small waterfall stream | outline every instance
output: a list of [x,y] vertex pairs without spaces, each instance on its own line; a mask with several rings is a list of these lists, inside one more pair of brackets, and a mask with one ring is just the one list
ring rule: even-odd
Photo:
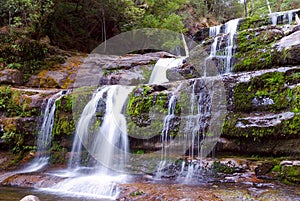
[[167,159],[169,154],[172,154],[170,149],[169,151],[167,148],[169,143],[172,143],[172,138],[170,135],[170,128],[172,123],[172,119],[173,121],[175,117],[175,109],[178,97],[178,93],[182,86],[182,84],[180,84],[175,91],[172,92],[172,95],[170,99],[169,98],[168,109],[168,114],[165,116],[162,130],[161,137],[162,148],[161,153],[161,160],[158,165],[156,176],[158,178],[162,177],[163,175],[163,170],[166,166],[170,165],[168,160]]
[[51,139],[52,131],[54,123],[54,119],[56,106],[56,101],[63,97],[66,94],[70,92],[68,91],[61,91],[59,92],[48,99],[46,105],[45,110],[43,113],[43,119],[42,124],[39,130],[38,138],[37,143],[37,151],[38,155],[34,159],[22,172],[22,173],[29,172],[33,172],[37,171],[41,169],[48,164],[50,155],[49,151],[51,146]]
[[[100,198],[115,199],[119,192],[116,184],[126,181],[126,175],[115,173],[122,172],[128,157],[128,142],[126,122],[123,112],[123,106],[127,99],[128,94],[132,91],[133,87],[117,85],[100,87],[93,95],[91,99],[85,107],[81,115],[76,128],[76,133],[68,169],[65,175],[61,175],[69,178],[46,190],[80,196],[96,197]],[[83,158],[83,148],[90,153],[88,158]],[[100,109],[105,114],[98,114]]]
[[148,84],[159,84],[164,83],[169,81],[167,78],[166,73],[168,69],[175,67],[177,67],[182,64],[185,57],[181,57],[177,58],[162,58],[158,60],[153,69],[149,80]]
[[42,105],[46,105],[44,111],[42,112],[43,118],[41,126],[36,130],[38,130],[37,149],[37,156],[26,166],[23,169],[11,172],[7,174],[2,175],[0,178],[0,182],[11,176],[15,175],[16,174],[29,173],[38,171],[45,167],[48,163],[49,162],[50,154],[49,152],[51,144],[51,138],[54,121],[55,112],[56,106],[56,101],[63,97],[63,96],[69,92],[70,91],[60,91],[52,96],[43,103]]
[[269,15],[273,26],[275,26],[279,24],[279,23],[282,24],[292,24],[294,16],[293,10],[286,12],[278,12],[270,13]]
[[[237,30],[238,24],[240,19],[235,19],[229,21],[225,24],[223,30],[221,25],[210,27],[209,34],[209,36],[214,37],[214,40],[211,46],[211,49],[209,57],[205,60],[210,60],[217,59],[217,66],[221,74],[229,73],[233,71],[232,70],[233,60],[232,62],[234,48],[235,44],[234,43],[234,36]],[[226,46],[224,47],[222,46],[224,38],[226,38]],[[209,67],[207,66],[206,66],[207,69]],[[208,62],[206,62],[209,66]]]

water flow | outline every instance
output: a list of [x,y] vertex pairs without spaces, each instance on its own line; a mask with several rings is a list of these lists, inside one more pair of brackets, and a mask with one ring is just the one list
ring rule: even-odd
[[226,53],[227,51],[226,58],[226,68],[225,73],[230,73],[232,70],[232,60],[234,44],[234,34],[236,33],[238,24],[239,23],[239,19],[235,19],[230,21],[225,24],[225,33],[228,33],[229,35],[229,39],[228,37],[227,42]]
[[270,13],[270,15],[269,15],[273,26],[275,26],[279,24],[292,24],[293,20],[293,16],[295,15],[295,21],[296,19],[296,14],[297,16],[296,11],[298,10],[291,10],[293,11],[282,12],[278,12]]
[[68,165],[68,169],[71,171],[75,169],[83,167],[82,166],[82,142],[86,142],[90,136],[89,133],[90,133],[89,129],[90,125],[95,123],[95,120],[98,103],[99,103],[100,99],[104,99],[104,94],[108,92],[109,87],[105,85],[105,87],[99,89],[95,92],[94,93],[91,99],[86,105],[84,109],[76,126],[75,133],[75,137],[73,141],[73,144],[71,153]]
[[[190,181],[195,173],[199,168],[199,163],[194,163],[193,159],[196,158],[202,159],[201,146],[201,142],[205,137],[208,126],[210,116],[211,108],[211,100],[208,92],[206,88],[205,89],[205,84],[203,80],[195,80],[192,87],[190,102],[190,113],[187,119],[186,123],[184,136],[186,144],[186,146],[189,146],[187,165],[187,172],[185,175],[185,180]],[[182,166],[181,173],[185,172],[185,162]]]
[[185,57],[181,57],[177,58],[160,58],[155,65],[153,69],[148,83],[151,84],[159,84],[164,83],[169,81],[167,78],[166,73],[168,69],[175,67],[177,67],[182,64]]
[[50,155],[51,138],[54,121],[55,112],[56,106],[56,101],[58,100],[66,94],[69,92],[67,91],[60,91],[45,101],[47,102],[41,105],[46,105],[45,109],[43,113],[43,119],[41,127],[38,130],[37,151],[37,156],[33,159],[34,160],[22,169],[5,174],[0,177],[0,182],[11,176],[17,174],[35,172],[40,170],[48,164]]
[[[168,144],[172,143],[172,137],[170,136],[170,132],[172,124],[173,119],[174,121],[175,115],[175,110],[178,96],[177,92],[178,93],[182,86],[182,84],[180,84],[175,91],[174,90],[170,99],[169,98],[168,109],[168,114],[165,116],[164,121],[163,127],[161,135],[162,147],[161,156],[161,160],[158,166],[157,171],[156,177],[161,178],[163,175],[163,169],[169,165],[170,165],[168,161],[168,154],[172,154],[172,150],[167,150]],[[170,153],[167,152],[169,151]]]
[[50,151],[51,143],[51,138],[54,121],[56,105],[56,101],[58,100],[68,92],[64,91],[59,92],[48,99],[47,102],[44,113],[42,125],[39,131],[37,143],[37,157],[35,157],[32,163],[22,171],[22,173],[27,172],[32,172],[37,171],[41,169],[48,164],[50,156],[49,149]]
[[[234,36],[237,30],[238,22],[239,24],[239,19],[229,20],[225,25],[225,29],[221,30],[221,25],[210,27],[209,34],[212,37],[214,37],[214,40],[211,46],[210,56],[206,58],[206,68],[207,70],[210,66],[210,62],[207,62],[216,58],[218,62],[217,65],[219,69],[220,73],[224,74],[225,73],[229,73],[232,71],[232,67],[233,63],[232,61],[234,46]],[[224,38],[227,38],[226,45],[226,47],[222,47],[223,42]],[[204,71],[204,76],[205,78],[206,74]],[[226,36],[227,34],[227,37],[223,37]]]
[[[47,190],[63,193],[71,194],[79,196],[98,197],[102,198],[115,199],[119,192],[116,183],[124,182],[126,176],[117,173],[114,171],[123,171],[128,157],[128,140],[125,116],[123,114],[123,106],[127,99],[128,94],[132,91],[133,87],[125,86],[114,85],[110,86],[105,86],[97,90],[93,95],[91,99],[85,107],[83,111],[76,127],[76,135],[73,143],[73,147],[69,164],[68,173],[62,176],[74,177],[61,182]],[[90,152],[88,157],[83,157],[83,150]],[[98,114],[99,110],[106,112],[103,114]]]

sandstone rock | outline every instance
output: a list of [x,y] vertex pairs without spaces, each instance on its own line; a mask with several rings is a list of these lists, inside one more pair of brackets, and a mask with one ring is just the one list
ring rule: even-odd
[[49,71],[41,73],[38,75],[34,75],[30,77],[28,83],[27,81],[26,86],[31,87],[53,88],[62,88],[62,86],[64,83],[68,75],[67,73],[59,71]]
[[23,82],[23,75],[19,70],[15,69],[6,69],[1,71],[0,72],[0,84],[4,84],[21,85]]

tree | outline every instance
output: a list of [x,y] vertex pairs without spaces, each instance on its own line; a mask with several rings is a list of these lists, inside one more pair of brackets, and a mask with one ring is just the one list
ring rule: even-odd
[[[289,0],[265,0],[267,1],[259,0],[244,0],[244,8],[246,16],[252,16],[256,15],[269,14],[269,10],[270,10],[273,12],[277,12],[295,9],[300,7],[300,3],[299,1]],[[268,4],[269,6],[270,4],[270,9],[269,8]]]
[[44,1],[36,0],[5,0],[1,2],[1,7],[2,19],[0,24],[7,25],[11,28],[22,28],[26,31],[39,37],[43,31],[42,27],[44,27],[47,22],[48,17],[52,14],[54,4],[53,0],[42,0]]

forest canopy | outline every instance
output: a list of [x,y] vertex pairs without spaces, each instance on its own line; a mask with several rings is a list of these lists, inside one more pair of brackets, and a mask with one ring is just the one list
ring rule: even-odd
[[[195,32],[200,27],[209,26],[224,22],[237,17],[259,15],[268,13],[268,9],[266,1],[258,0],[246,0],[242,1],[236,0],[42,0],[2,0],[0,3],[0,27],[8,26],[12,33],[15,29],[21,29],[32,38],[38,39],[46,35],[50,37],[52,44],[64,49],[74,49],[87,52],[91,50],[101,42],[109,38],[122,32],[140,28],[163,28],[178,32],[185,32],[193,34],[193,29],[195,24],[199,24],[194,30]],[[272,11],[281,11],[300,7],[300,3],[295,2],[292,0],[269,0]]]

